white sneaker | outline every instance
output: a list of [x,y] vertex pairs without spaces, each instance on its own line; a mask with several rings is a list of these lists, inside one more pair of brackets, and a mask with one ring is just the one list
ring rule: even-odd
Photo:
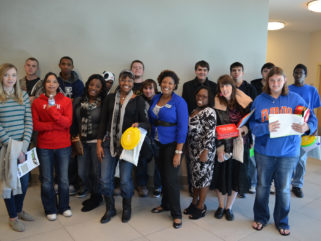
[[57,217],[57,215],[55,214],[50,214],[46,215],[47,219],[50,221],[55,221]]
[[252,194],[256,193],[256,187],[255,186],[251,186],[249,190],[249,193]]
[[72,213],[70,209],[67,209],[69,210],[65,210],[63,213],[63,216],[67,217],[71,217],[72,215]]
[[275,189],[274,180],[271,185],[270,192],[270,194],[275,194]]

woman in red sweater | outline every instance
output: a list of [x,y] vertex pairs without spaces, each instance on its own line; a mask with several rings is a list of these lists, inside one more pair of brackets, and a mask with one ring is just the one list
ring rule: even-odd
[[[69,130],[72,123],[72,104],[71,100],[58,91],[59,85],[56,74],[50,72],[46,74],[43,82],[45,93],[40,95],[39,98],[35,99],[32,105],[32,113],[34,126],[34,130],[38,131],[37,146],[37,150],[40,163],[41,197],[47,219],[51,221],[55,221],[57,212],[62,214],[66,217],[73,216],[69,206],[69,191],[68,170],[68,166],[71,150],[70,132]],[[57,167],[59,200],[57,206],[57,201],[53,183],[53,171],[55,165]]]

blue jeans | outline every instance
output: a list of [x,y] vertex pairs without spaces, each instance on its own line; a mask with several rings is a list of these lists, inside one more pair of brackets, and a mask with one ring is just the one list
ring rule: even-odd
[[[69,204],[69,189],[68,170],[69,162],[71,151],[71,147],[65,147],[67,148],[55,149],[45,149],[37,148],[37,151],[40,163],[40,169],[41,191],[41,197],[44,209],[46,214],[57,214],[57,205],[58,207],[58,212],[62,213],[66,210],[70,209]],[[57,169],[57,175],[59,199],[58,206],[57,203],[56,194],[54,189],[53,171],[55,166]]]
[[250,179],[250,186],[252,186],[256,187],[257,185],[257,170],[256,166],[255,159],[254,157],[250,157],[249,160],[248,171],[248,175]]
[[114,179],[115,169],[118,161],[119,161],[120,175],[120,182],[121,196],[125,199],[129,199],[133,196],[134,192],[133,184],[132,175],[133,164],[123,160],[119,160],[118,158],[112,157],[110,151],[109,146],[109,142],[104,142],[103,145],[104,155],[103,159],[101,163],[101,184],[102,194],[107,197],[112,197],[114,189]]
[[96,194],[100,193],[100,181],[101,167],[100,162],[98,159],[96,151],[97,149],[97,143],[82,143],[83,145],[84,150],[84,154],[83,156],[79,156],[77,157],[78,163],[78,175],[85,186],[91,193],[95,193]]
[[306,164],[308,153],[306,152],[301,148],[300,150],[300,154],[299,161],[294,171],[292,183],[292,186],[295,187],[301,188],[303,187],[305,171]]
[[27,173],[27,174],[20,178],[21,186],[22,190],[22,194],[15,195],[11,195],[11,198],[9,199],[4,199],[7,210],[10,218],[14,218],[17,217],[17,213],[18,213],[22,211],[23,203],[28,186],[29,178],[29,174],[31,173]]
[[288,215],[290,210],[290,186],[294,168],[296,167],[298,161],[298,157],[274,157],[258,154],[260,153],[255,152],[255,157],[258,175],[258,181],[256,190],[256,194],[254,206],[254,220],[263,224],[267,223],[270,217],[269,210],[269,203],[270,187],[273,178],[274,182],[276,191],[275,195],[276,197],[274,211],[274,221],[277,228],[289,229],[288,219]]

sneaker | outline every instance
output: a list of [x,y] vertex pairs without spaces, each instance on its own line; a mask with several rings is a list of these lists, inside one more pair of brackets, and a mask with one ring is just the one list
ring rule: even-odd
[[70,209],[67,209],[69,210],[65,210],[63,213],[63,216],[67,217],[71,217],[72,215],[72,213]]
[[153,193],[153,197],[158,198],[161,196],[161,190],[162,189],[159,188],[155,189]]
[[55,214],[47,214],[46,216],[49,221],[55,221],[57,217],[57,215]]
[[270,188],[270,194],[275,194],[275,186],[273,181]]
[[77,193],[75,188],[74,185],[69,185],[69,195],[72,196],[73,196]]
[[246,194],[244,193],[239,193],[237,194],[238,198],[246,198]]
[[292,191],[296,197],[301,198],[305,197],[304,196],[302,189],[298,187],[292,187]]
[[54,184],[54,189],[56,194],[58,194],[58,184]]
[[148,188],[147,190],[146,186],[138,186],[137,189],[138,193],[140,197],[147,197],[148,195]]
[[17,214],[17,215],[19,219],[26,221],[34,221],[34,219],[31,215],[24,211],[21,212]]
[[82,188],[76,195],[77,198],[82,198],[87,196],[89,192],[87,188]]
[[251,186],[249,190],[249,193],[252,194],[256,193],[256,186]]
[[15,231],[19,232],[23,232],[25,229],[25,227],[22,221],[21,221],[17,218],[13,220],[9,219],[9,226]]

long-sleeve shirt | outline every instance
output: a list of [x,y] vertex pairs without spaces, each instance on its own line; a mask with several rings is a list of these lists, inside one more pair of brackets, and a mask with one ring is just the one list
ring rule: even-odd
[[8,144],[10,138],[15,139],[13,140],[23,141],[23,146],[22,151],[26,152],[32,135],[33,127],[29,97],[27,93],[24,90],[22,93],[23,98],[23,102],[24,103],[20,104],[15,100],[11,98],[5,102],[0,104],[0,146]]

